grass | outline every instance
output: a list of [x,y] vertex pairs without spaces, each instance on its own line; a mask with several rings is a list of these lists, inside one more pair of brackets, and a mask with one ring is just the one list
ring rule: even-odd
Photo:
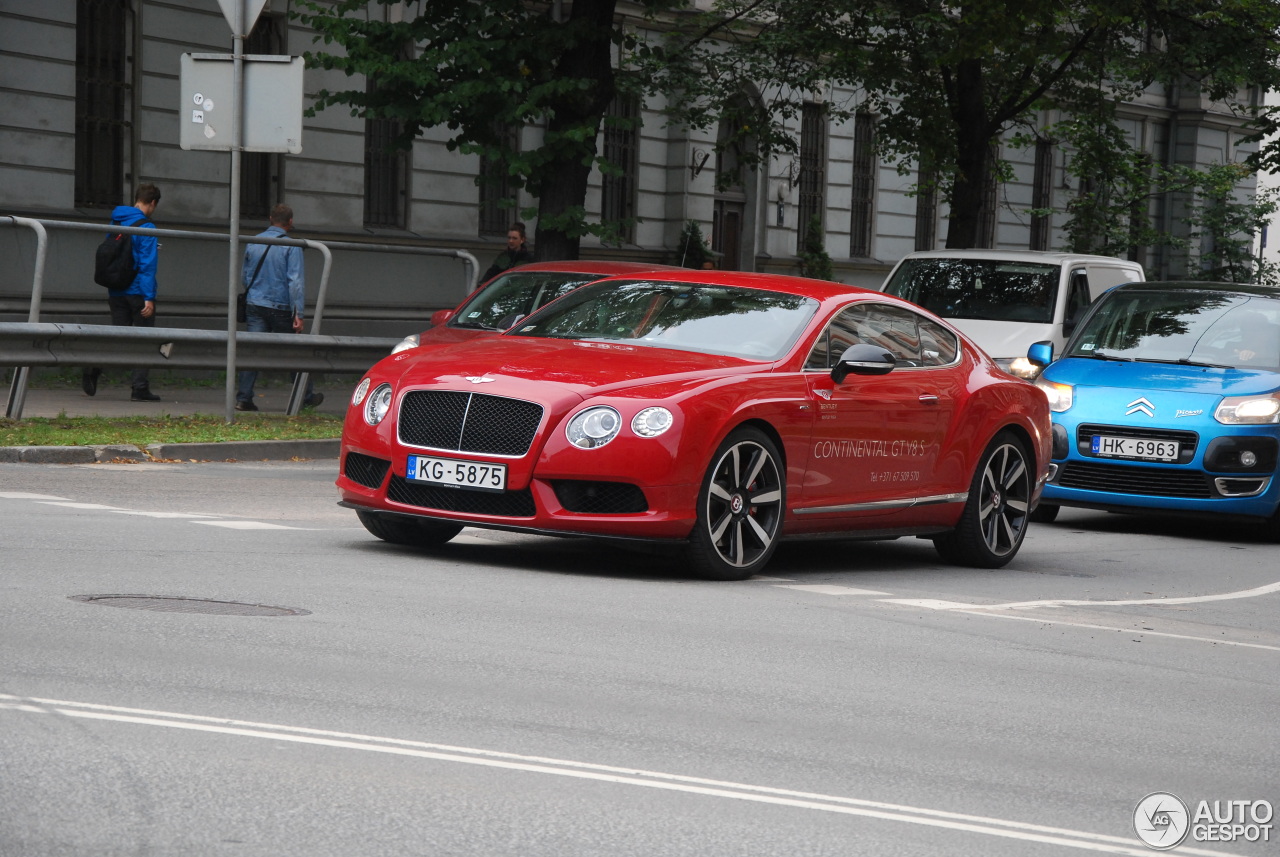
[[282,414],[247,414],[237,414],[235,424],[228,424],[223,416],[198,414],[189,416],[81,417],[30,418],[17,421],[0,418],[0,446],[83,446],[107,444],[125,444],[143,446],[152,443],[201,443],[229,441],[337,438],[341,436],[342,421],[340,417],[323,414],[302,414],[292,417]]

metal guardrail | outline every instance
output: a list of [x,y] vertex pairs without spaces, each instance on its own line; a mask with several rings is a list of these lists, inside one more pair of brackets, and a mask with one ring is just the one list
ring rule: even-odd
[[[103,366],[197,369],[225,369],[227,338],[226,332],[180,328],[148,328],[46,323],[0,323],[0,365],[20,367]],[[238,364],[241,368],[306,372],[317,371],[361,373],[388,354],[399,340],[392,338],[330,336],[313,334],[237,333]],[[6,412],[8,419],[21,419],[26,387],[11,386]],[[305,375],[299,375],[293,391],[298,395],[305,385]],[[289,413],[297,413],[293,400],[291,396]]]
[[[0,216],[0,225],[22,226],[33,230],[37,239],[31,300],[28,315],[28,325],[38,324],[43,293],[43,285],[48,246],[48,227],[104,233],[140,234],[157,237],[175,237],[209,241],[230,241],[230,234],[156,228],[128,227],[108,224],[40,219],[15,216]],[[468,293],[475,288],[480,270],[478,262],[472,254],[462,250],[448,250],[396,244],[369,244],[354,242],[329,242],[260,236],[239,236],[240,242],[303,247],[320,251],[324,260],[317,298],[310,322],[311,336],[318,335],[321,327],[332,261],[331,248],[452,257],[461,260],[466,268],[466,289]],[[238,333],[235,325],[234,307],[237,290],[232,290],[228,297],[226,333],[218,334],[222,345],[221,366],[227,373],[226,410],[228,423],[234,421],[234,387],[237,368],[285,368],[305,372],[311,367],[300,365],[262,367],[241,361],[237,353],[238,343],[248,336],[278,336],[282,335]],[[12,382],[6,414],[10,419],[20,419],[31,365],[60,365],[56,362],[51,364],[19,363]],[[286,413],[295,414],[300,410],[306,376],[299,375],[290,398]],[[80,365],[120,365],[108,362],[112,354],[92,355],[86,353],[75,361]],[[152,341],[148,336],[137,336],[148,328],[121,328],[125,337],[134,336],[144,343]],[[180,365],[172,363],[154,364],[132,359],[123,365]],[[55,325],[64,328],[92,328],[88,325]],[[179,368],[204,368],[205,364],[201,364]],[[362,371],[375,361],[371,361],[356,371]],[[389,352],[389,344],[380,357]],[[199,335],[203,331],[188,331]],[[295,335],[283,334],[292,339]]]

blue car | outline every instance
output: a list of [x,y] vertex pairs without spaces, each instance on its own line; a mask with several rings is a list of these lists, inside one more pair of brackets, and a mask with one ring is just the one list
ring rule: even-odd
[[1062,506],[1119,511],[1147,511],[1231,517],[1262,524],[1272,537],[1280,536],[1280,481],[1276,475],[1280,436],[1280,289],[1248,285],[1193,282],[1139,282],[1118,286],[1105,293],[1090,308],[1055,362],[1049,342],[1032,345],[1027,359],[1045,367],[1036,384],[1049,396],[1053,420],[1052,473],[1032,520],[1052,521]]

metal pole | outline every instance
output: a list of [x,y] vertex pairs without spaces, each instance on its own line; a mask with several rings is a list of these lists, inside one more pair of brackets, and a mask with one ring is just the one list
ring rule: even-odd
[[[20,217],[8,217],[13,224],[30,227],[36,234],[36,247],[32,293],[28,322],[35,323],[39,321],[45,267],[48,248],[48,234],[43,224],[36,220]],[[29,377],[29,366],[15,367],[6,406],[6,417],[10,419],[21,419]]]
[[233,33],[233,72],[232,141],[230,167],[228,300],[226,382],[225,409],[227,423],[235,423],[235,403],[237,383],[236,370],[237,294],[241,284],[240,234],[241,153],[243,146],[244,86],[244,25],[247,0],[236,0]]

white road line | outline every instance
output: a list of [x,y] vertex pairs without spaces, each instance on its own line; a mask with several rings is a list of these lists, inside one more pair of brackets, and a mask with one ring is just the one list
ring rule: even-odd
[[886,592],[835,585],[817,584],[779,584],[775,588],[787,588],[820,594],[841,596],[850,595],[888,595]]
[[208,518],[215,517],[211,515],[171,512],[156,512],[126,509],[115,509],[114,512],[120,514],[168,519],[187,519]]
[[26,492],[0,492],[0,499],[22,499],[39,500],[60,501],[69,499],[52,495],[48,495]]
[[[38,711],[73,717],[140,725],[182,729],[390,754],[680,792],[881,819],[1025,841],[1059,845],[1093,852],[1147,857],[1151,852],[1126,838],[1015,821],[852,798],[557,759],[454,746],[308,728],[58,700],[0,695],[0,711]],[[1182,847],[1178,853],[1216,857],[1230,857],[1224,852]]]
[[44,505],[50,505],[77,509],[109,511],[124,511],[119,507],[110,506],[101,504],[68,501],[37,501]]
[[[1136,606],[1188,604],[1248,598],[1280,592],[1280,581],[1247,590],[1208,595],[1171,598],[1166,597],[1143,599],[1105,601],[1101,600],[1045,600],[986,605],[939,601],[933,602],[909,602],[916,606],[923,606],[927,603],[937,604],[931,609],[1004,610],[1014,610],[1041,607],[1072,606],[1100,607],[1107,606]],[[943,606],[950,604],[955,607]],[[904,601],[895,603],[910,603]]]
[[191,523],[240,530],[285,530],[308,529],[256,521],[240,520],[213,520],[209,521],[199,520]]

